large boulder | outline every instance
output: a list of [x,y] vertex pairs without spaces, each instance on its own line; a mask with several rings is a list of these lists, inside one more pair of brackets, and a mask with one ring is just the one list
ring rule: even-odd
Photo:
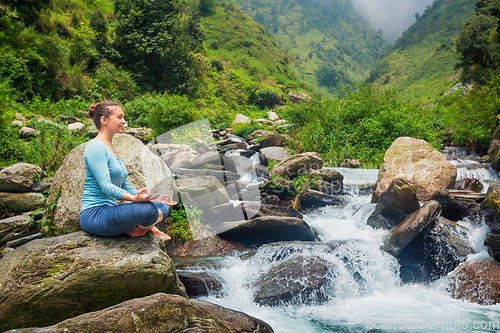
[[41,328],[29,328],[9,331],[13,332],[33,333],[96,332],[114,332],[118,333],[127,332],[177,332],[181,333],[196,332],[203,332],[220,333],[224,332],[259,333],[273,333],[271,327],[264,322],[240,312],[233,311],[207,302],[199,301],[190,301],[183,297],[161,293],[157,293],[153,295],[127,301],[106,309],[81,315],[61,322],[53,326]]
[[[84,152],[87,143],[83,143],[72,150],[66,157],[54,177],[47,202],[52,202],[61,188],[60,195],[55,209],[52,223],[55,235],[62,235],[81,230],[79,222],[81,203],[81,197],[85,180]],[[154,154],[139,140],[127,134],[116,134],[113,139],[113,145],[120,156],[129,174],[128,181],[134,188],[138,189],[146,187],[150,189],[153,194],[160,193],[173,196],[173,180],[170,171],[166,165],[158,156]]]
[[488,154],[490,158],[491,166],[492,168],[496,170],[500,170],[500,126],[498,126],[492,136],[489,149],[488,150]]
[[5,206],[9,210],[18,213],[28,212],[44,206],[45,206],[47,199],[40,193],[29,192],[23,193],[18,193],[0,192],[0,203]]
[[430,144],[425,141],[408,137],[400,137],[394,141],[385,154],[378,176],[376,184],[376,189],[372,197],[372,202],[377,202],[380,196],[389,186],[394,179],[399,178],[403,178],[409,180],[415,185],[418,200],[429,200],[437,192],[442,189],[449,188],[453,188],[457,174],[457,169],[453,164],[447,161],[443,154],[434,149]]
[[295,257],[284,261],[271,268],[268,272],[259,278],[253,285],[255,289],[254,300],[257,304],[270,306],[287,305],[301,305],[309,303],[317,303],[325,299],[325,289],[330,284],[329,272],[332,268],[330,264],[326,260],[314,256],[312,257]]
[[0,260],[0,318],[0,330],[23,327],[52,325],[67,318],[108,307],[133,298],[142,297],[159,292],[163,292],[187,296],[185,291],[176,274],[173,262],[162,249],[163,242],[158,238],[149,234],[137,238],[127,237],[97,237],[81,232],[67,235],[32,241],[9,253]]
[[265,216],[245,221],[227,222],[220,224],[216,231],[221,238],[238,242],[248,247],[257,247],[268,243],[284,241],[314,241],[316,238],[316,234],[305,221],[299,218],[291,217]]
[[180,179],[176,179],[176,187],[178,191],[178,201],[183,203],[186,205],[193,205],[204,211],[218,205],[228,203],[230,199],[223,185],[213,176],[205,176],[201,177],[197,177]]
[[383,227],[382,228],[390,229],[394,227],[404,220],[407,216],[420,208],[419,202],[416,196],[416,191],[414,185],[410,182],[402,178],[398,178],[393,180],[387,190],[382,193],[377,203],[375,210],[368,219],[368,224],[375,228]]
[[500,263],[482,260],[474,262],[461,264],[452,275],[449,280],[448,288],[453,298],[466,300],[470,302],[477,303],[483,305],[490,305],[500,303],[500,275]]
[[277,175],[295,177],[299,175],[303,175],[307,174],[310,169],[318,170],[323,167],[323,160],[318,153],[314,152],[308,152],[292,156],[274,166],[269,173],[270,176]]

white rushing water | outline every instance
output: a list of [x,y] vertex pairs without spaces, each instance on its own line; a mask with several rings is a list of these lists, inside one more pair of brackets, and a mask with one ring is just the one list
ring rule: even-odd
[[[387,231],[373,229],[365,223],[376,205],[370,203],[370,196],[345,196],[346,204],[342,207],[326,207],[304,217],[307,223],[318,232],[322,242],[316,243],[295,242],[261,247],[254,254],[222,258],[219,269],[210,268],[210,273],[223,281],[223,294],[200,298],[263,319],[272,326],[275,332],[410,332],[500,332],[500,305],[483,306],[451,298],[447,290],[448,276],[431,283],[403,284],[399,277],[399,265],[396,259],[379,248]],[[287,305],[275,306],[260,306],[253,301],[257,289],[252,285],[284,261],[299,257],[309,260],[320,260],[327,264],[327,283],[314,292],[312,296],[303,298],[299,295]],[[469,256],[468,261],[489,258],[483,243],[489,228],[483,223],[472,223],[465,218],[460,224],[468,228],[468,238],[476,254]],[[376,172],[359,170],[365,175],[372,174],[362,181],[368,184],[375,182]]]

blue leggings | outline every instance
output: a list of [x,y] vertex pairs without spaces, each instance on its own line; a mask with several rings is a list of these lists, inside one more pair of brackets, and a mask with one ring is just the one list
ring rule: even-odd
[[156,202],[145,202],[143,203],[133,203],[111,206],[106,205],[88,208],[80,213],[80,225],[83,230],[89,233],[99,236],[116,236],[132,230],[135,226],[140,225],[147,228],[155,224],[159,216],[158,209],[162,212],[164,220],[168,216],[169,212],[168,206],[162,203]]

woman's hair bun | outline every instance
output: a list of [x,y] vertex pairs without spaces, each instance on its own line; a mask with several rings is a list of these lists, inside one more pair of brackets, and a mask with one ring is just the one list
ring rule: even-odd
[[93,103],[95,104],[91,104],[88,109],[89,116],[92,118],[94,114],[95,110],[96,107],[98,103]]

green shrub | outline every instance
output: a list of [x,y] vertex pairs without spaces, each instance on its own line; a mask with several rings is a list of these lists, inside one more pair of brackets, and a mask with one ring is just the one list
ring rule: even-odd
[[170,95],[166,93],[162,95],[158,95],[159,103],[150,105],[152,106],[147,118],[147,122],[153,131],[153,136],[158,136],[164,133],[181,126],[198,120],[198,111],[193,103],[187,97],[175,95]]
[[280,103],[280,97],[278,93],[269,89],[262,89],[264,90],[259,90],[254,93],[250,98],[250,102],[256,105],[262,109],[271,108],[272,108]]
[[243,138],[245,138],[249,135],[257,130],[262,129],[263,129],[263,127],[259,125],[254,123],[254,124],[239,123],[234,126],[233,127],[233,134]]
[[203,221],[202,217],[203,211],[196,207],[191,205],[187,208],[184,207],[184,204],[180,203],[177,205],[172,207],[169,215],[166,220],[166,233],[171,237],[174,242],[192,241],[196,238],[198,238],[203,227],[202,222]]
[[284,115],[287,120],[295,125],[290,132],[294,138],[295,146],[291,147],[298,152],[307,151],[315,151],[321,154],[325,160],[326,164],[339,165],[344,159],[359,159],[366,165],[376,166],[380,164],[386,149],[390,146],[395,139],[402,136],[408,136],[423,139],[438,148],[437,137],[439,135],[431,125],[430,117],[423,109],[397,98],[394,91],[381,91],[371,86],[360,86],[358,90],[348,95],[344,100],[323,100],[316,98],[309,102],[294,106],[290,106],[285,109]]

